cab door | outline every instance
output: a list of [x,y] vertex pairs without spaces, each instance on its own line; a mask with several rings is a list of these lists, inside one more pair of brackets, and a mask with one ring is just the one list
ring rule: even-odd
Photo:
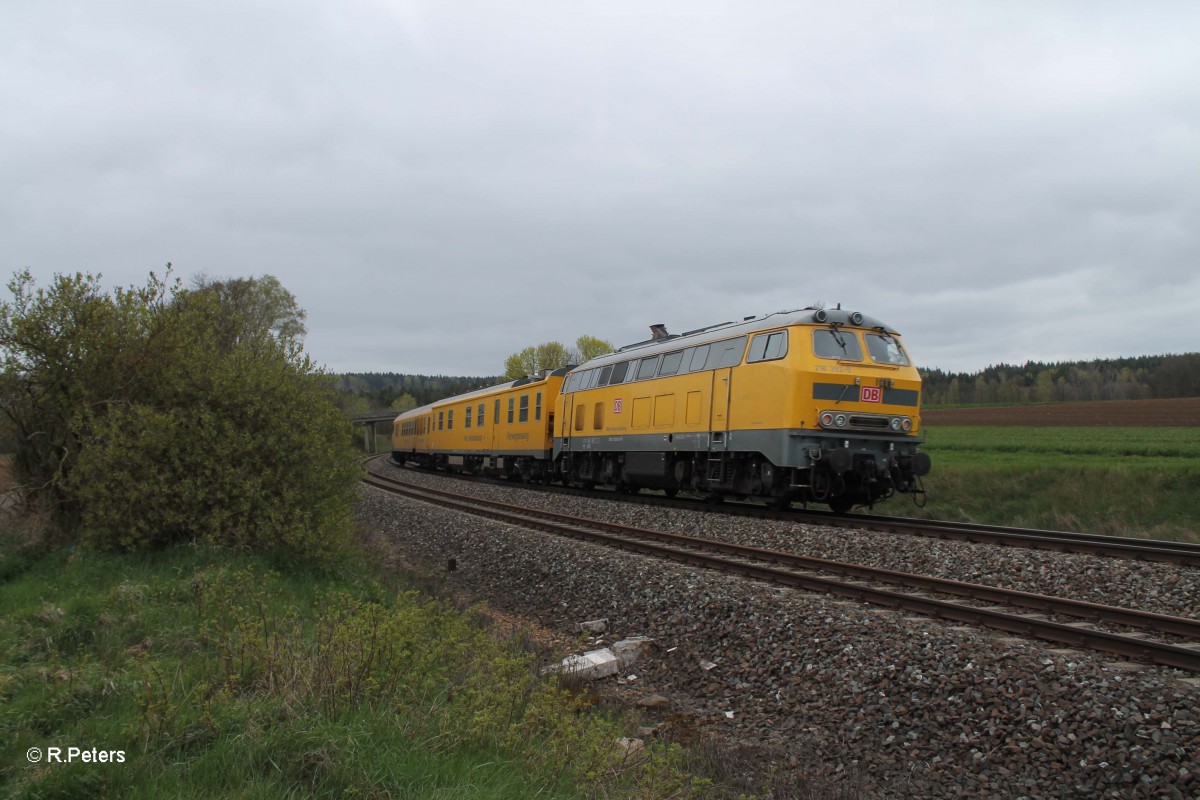
[[727,436],[729,428],[729,402],[731,394],[732,368],[716,369],[712,374],[710,436],[710,450],[727,450]]
[[559,427],[558,431],[552,431],[552,436],[557,437],[555,444],[565,452],[570,449],[572,427],[575,414],[573,394],[562,394],[560,411],[558,415]]

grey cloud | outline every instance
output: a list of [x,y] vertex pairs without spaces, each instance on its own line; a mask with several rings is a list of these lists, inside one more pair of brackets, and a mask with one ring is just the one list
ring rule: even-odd
[[[590,333],[620,344],[642,338],[650,321],[680,329],[822,301],[860,307],[901,329],[921,364],[971,370],[1004,360],[1130,355],[1200,347],[1200,292],[1195,292],[1200,146],[1200,58],[1191,39],[1200,11],[1185,3],[1158,4],[1153,13],[1119,4],[771,4],[745,8],[705,2],[670,7],[618,2],[600,6],[453,4],[359,0],[335,4],[219,1],[202,6],[67,2],[18,3],[0,36],[0,145],[0,270],[102,270],[116,285],[142,281],[146,271],[173,260],[182,274],[276,274],[309,311],[309,350],[330,368],[478,374],[500,371],[505,356],[527,344]],[[1154,323],[1125,312],[1154,308]]]

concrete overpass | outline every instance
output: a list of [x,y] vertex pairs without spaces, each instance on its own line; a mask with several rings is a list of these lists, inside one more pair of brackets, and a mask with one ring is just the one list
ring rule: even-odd
[[354,425],[362,425],[364,433],[364,450],[369,453],[375,453],[377,445],[378,431],[376,426],[384,423],[388,425],[385,433],[390,439],[391,431],[391,424],[402,411],[393,409],[381,409],[352,415],[350,419]]

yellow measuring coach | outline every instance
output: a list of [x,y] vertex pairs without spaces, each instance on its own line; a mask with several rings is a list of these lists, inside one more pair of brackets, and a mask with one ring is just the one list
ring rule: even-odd
[[527,377],[435,402],[400,414],[394,422],[392,447],[394,461],[414,461],[423,467],[544,481],[550,478],[555,405],[567,372],[565,367],[536,377]]

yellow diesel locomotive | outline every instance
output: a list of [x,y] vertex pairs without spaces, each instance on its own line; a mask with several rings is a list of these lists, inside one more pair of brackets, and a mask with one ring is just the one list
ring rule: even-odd
[[921,478],[930,471],[930,458],[920,450],[920,377],[895,330],[876,319],[841,309],[812,308],[751,317],[671,336],[663,326],[651,326],[652,338],[539,378],[527,378],[445,400],[401,414],[394,427],[393,457],[433,467],[587,486],[608,485],[631,492],[650,487],[672,495],[684,489],[712,497],[758,497],[780,508],[795,502],[825,503],[837,512],[875,503],[899,492],[922,498]]
[[872,504],[898,492],[921,495],[920,478],[930,470],[930,458],[920,450],[920,375],[903,348],[898,332],[873,317],[839,309],[809,308],[724,323],[674,336],[662,326],[652,326],[652,338],[580,365],[569,373],[559,396],[553,453],[555,477],[574,484],[611,484],[621,489],[656,488],[672,494],[684,488],[714,497],[730,495],[762,498],[781,508],[794,501],[826,503],[836,511]]

